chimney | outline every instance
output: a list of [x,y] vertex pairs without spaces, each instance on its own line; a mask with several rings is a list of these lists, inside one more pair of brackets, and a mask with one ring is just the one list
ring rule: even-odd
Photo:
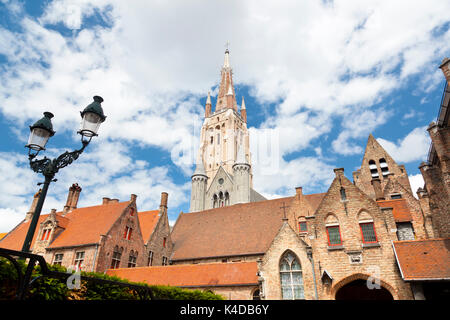
[[373,179],[372,179],[371,183],[374,189],[375,193],[375,199],[376,201],[381,200],[385,200],[382,190],[381,186],[381,182],[379,178],[375,178]]
[[102,198],[103,202],[102,200],[102,205],[107,205],[110,201],[111,199],[107,197],[104,197]]
[[166,192],[162,192],[161,194],[160,211],[162,214],[163,212],[166,213],[167,211],[168,195],[168,193]]
[[25,222],[30,221],[32,217],[36,208],[42,189],[38,189],[40,190],[34,194],[32,203],[30,209],[27,213],[25,218]]
[[82,190],[78,183],[74,183],[69,189],[67,200],[63,210],[63,215],[64,215],[70,211],[77,208],[77,204],[81,190]]
[[130,199],[131,202],[135,201],[133,202],[135,202],[137,198],[137,195],[133,194],[131,194]]
[[450,83],[450,59],[446,57],[447,58],[444,58],[439,68],[441,69],[444,74],[444,75],[446,79],[447,83]]
[[344,168],[335,168],[334,170],[336,177],[343,176],[344,174]]
[[119,201],[120,200],[116,198],[114,199],[110,199],[109,203],[112,204],[118,203]]
[[303,195],[302,191],[302,187],[297,187],[295,188],[296,192],[296,196],[299,198],[301,198],[302,194]]

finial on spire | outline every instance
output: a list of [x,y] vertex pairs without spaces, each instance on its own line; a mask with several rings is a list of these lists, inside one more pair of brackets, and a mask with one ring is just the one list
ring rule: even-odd
[[226,49],[225,54],[224,63],[223,67],[226,68],[230,68],[229,57],[229,52],[228,45],[229,47],[229,42],[227,41],[226,45]]
[[244,98],[242,95],[242,99],[241,110],[244,109],[246,109],[245,104]]

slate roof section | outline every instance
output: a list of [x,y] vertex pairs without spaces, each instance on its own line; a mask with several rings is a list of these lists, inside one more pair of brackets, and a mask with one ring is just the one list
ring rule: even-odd
[[405,281],[450,280],[450,238],[440,239],[419,240],[401,241],[394,241],[393,246],[397,262],[401,272],[402,277]]
[[189,264],[130,268],[110,269],[105,272],[109,275],[116,276],[134,282],[144,282],[151,285],[165,285],[181,287],[235,286],[252,285],[258,285],[257,266],[257,262],[238,262],[234,263],[227,263]]
[[181,214],[176,223],[171,237],[174,244],[174,252],[171,258],[174,261],[214,257],[248,255],[264,253],[269,247],[271,242],[276,235],[282,225],[283,211],[280,207],[284,204],[288,205],[294,197],[287,197],[278,199],[234,205],[197,212]]

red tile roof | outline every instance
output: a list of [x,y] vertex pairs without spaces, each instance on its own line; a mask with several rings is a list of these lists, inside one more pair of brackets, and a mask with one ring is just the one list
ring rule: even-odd
[[[127,201],[125,202],[115,203],[75,209],[67,214],[63,217],[61,212],[56,212],[56,218],[59,226],[66,229],[59,234],[47,248],[52,248],[81,245],[85,244],[98,243],[102,234],[106,234],[113,224],[128,205],[131,202]],[[0,242],[0,247],[16,250],[21,250],[23,243],[31,221],[23,221],[4,237]],[[39,226],[50,214],[41,214],[39,218],[31,246],[32,249],[37,236]]]
[[415,240],[405,241],[394,241],[393,245],[396,257],[402,276],[403,280],[432,280],[445,279],[450,280],[450,238],[444,239]]
[[389,207],[393,208],[393,215],[396,223],[397,222],[407,222],[412,221],[412,215],[409,209],[405,199],[396,199],[394,200],[381,200],[377,201],[377,204],[381,207]]
[[258,285],[257,268],[257,262],[237,262],[235,263],[214,263],[208,264],[157,266],[149,267],[133,268],[111,269],[107,270],[107,274],[117,276],[133,282],[143,282],[154,285],[166,285],[182,287],[228,286],[239,285]]
[[66,214],[65,218],[69,220],[67,227],[47,248],[54,248],[72,246],[86,244],[99,243],[101,235],[106,235],[108,231],[130,203],[128,200],[124,202],[111,203],[95,206],[76,209]]
[[144,242],[145,244],[148,241],[158,221],[159,217],[159,210],[152,210],[154,211],[150,211],[140,212],[138,214],[139,222]]
[[293,197],[240,204],[197,212],[181,214],[174,227],[171,237],[174,244],[174,251],[171,260],[183,260],[210,257],[231,256],[249,254],[261,254],[267,250],[282,224],[283,212],[281,208],[284,202],[288,206]]

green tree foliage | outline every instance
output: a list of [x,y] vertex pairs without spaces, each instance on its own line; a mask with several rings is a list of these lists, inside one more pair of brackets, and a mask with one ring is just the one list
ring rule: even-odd
[[[140,297],[136,292],[128,287],[121,286],[116,284],[102,283],[98,283],[93,281],[81,280],[79,288],[70,290],[67,285],[66,280],[43,275],[40,266],[36,266],[33,271],[32,278],[32,282],[29,288],[27,296],[27,300],[138,300]],[[80,274],[87,277],[143,286],[147,287],[151,289],[155,299],[160,300],[223,300],[223,297],[208,291],[182,289],[177,287],[148,285],[144,283],[133,283],[117,277],[98,273],[86,272]],[[0,258],[0,300],[10,300],[15,298],[19,278],[15,266],[8,259]],[[67,273],[67,270],[63,267],[55,265],[47,265],[48,269],[52,271]],[[25,261],[18,261],[18,263],[23,275],[27,267]]]

